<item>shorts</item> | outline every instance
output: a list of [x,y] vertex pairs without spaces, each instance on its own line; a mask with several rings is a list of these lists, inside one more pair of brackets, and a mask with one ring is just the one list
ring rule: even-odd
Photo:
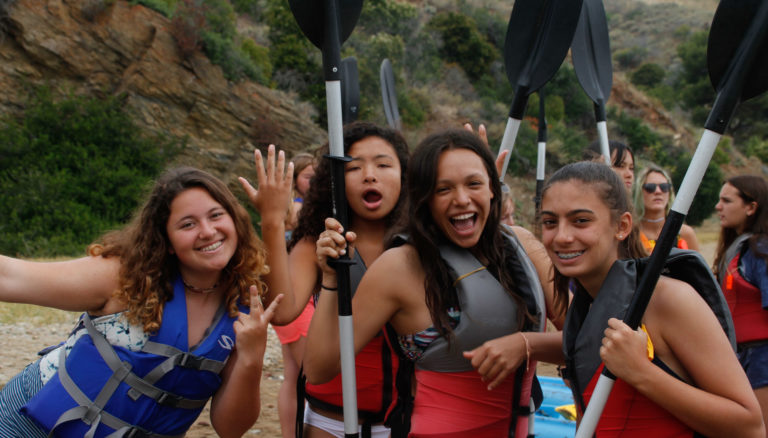
[[[338,438],[345,438],[344,423],[338,420],[326,417],[312,410],[311,406],[307,403],[305,404],[304,423],[306,424],[322,430]],[[390,434],[390,429],[383,425],[380,424],[371,426],[371,438],[389,438]],[[362,427],[358,428],[358,432],[362,435]]]
[[43,386],[40,374],[39,360],[30,364],[7,383],[0,392],[0,437],[38,438],[45,438],[48,434],[38,427],[34,421],[19,412],[20,408],[26,404]]
[[768,386],[768,360],[768,343],[761,345],[740,349],[737,354],[739,360],[746,374],[753,389],[756,389]]
[[297,318],[289,324],[282,326],[272,326],[280,341],[283,345],[292,343],[298,341],[302,336],[306,337],[311,320],[314,313],[314,303],[310,300]]

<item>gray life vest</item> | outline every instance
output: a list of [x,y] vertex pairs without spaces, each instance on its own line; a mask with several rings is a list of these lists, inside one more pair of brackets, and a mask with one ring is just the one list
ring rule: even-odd
[[[440,245],[441,258],[450,266],[456,276],[455,285],[461,311],[460,321],[453,331],[454,336],[450,343],[445,337],[441,336],[434,340],[416,363],[417,368],[431,371],[450,372],[459,372],[473,370],[471,362],[462,356],[462,352],[472,350],[487,341],[517,332],[519,324],[517,318],[518,305],[509,292],[505,291],[499,281],[467,250],[451,244]],[[541,331],[546,325],[546,307],[543,293],[537,272],[522,246],[512,230],[505,227],[503,234],[512,250],[505,261],[505,267],[512,268],[514,279],[519,279],[518,288],[527,306],[530,313],[534,315],[537,323],[525,328],[530,331]]]
[[[642,273],[648,262],[648,258],[617,260],[611,268],[595,300],[581,289],[576,292],[567,313],[563,334],[563,348],[572,391],[577,400],[582,404],[581,395],[602,363],[599,353],[608,319],[612,317],[621,319],[625,316]],[[735,331],[727,304],[718,284],[703,258],[698,252],[673,248],[666,262],[662,275],[686,282],[694,288],[712,309],[735,351]]]

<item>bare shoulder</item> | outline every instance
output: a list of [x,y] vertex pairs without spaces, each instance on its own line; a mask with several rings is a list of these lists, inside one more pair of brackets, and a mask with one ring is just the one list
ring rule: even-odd
[[672,318],[693,312],[697,312],[708,308],[706,303],[691,285],[683,281],[664,276],[661,276],[655,289],[649,304],[654,313],[664,318]]
[[533,252],[542,251],[546,251],[543,245],[533,233],[526,229],[522,227],[516,225],[511,227],[512,230],[517,237],[520,242],[527,253],[531,254]]
[[383,273],[388,272],[393,275],[392,279],[396,279],[395,275],[406,275],[421,271],[421,264],[416,250],[411,244],[405,244],[401,246],[389,249],[382,253],[370,267],[368,271],[373,271],[376,273]]

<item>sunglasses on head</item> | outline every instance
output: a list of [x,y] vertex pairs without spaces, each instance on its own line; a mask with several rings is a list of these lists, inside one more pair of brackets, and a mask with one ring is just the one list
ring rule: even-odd
[[642,185],[643,190],[650,194],[654,193],[658,187],[663,193],[667,193],[670,191],[671,185],[670,183],[662,183],[658,184],[654,183],[646,183]]

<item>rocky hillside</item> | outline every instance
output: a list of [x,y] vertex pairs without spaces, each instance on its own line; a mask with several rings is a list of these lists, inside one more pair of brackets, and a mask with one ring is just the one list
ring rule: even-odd
[[187,138],[187,146],[178,161],[209,169],[231,183],[236,175],[250,175],[254,147],[274,142],[291,152],[324,142],[325,134],[310,118],[312,109],[289,95],[250,82],[230,83],[224,77],[219,67],[211,64],[203,54],[197,53],[186,59],[181,58],[174,40],[168,31],[169,20],[155,11],[126,1],[80,0],[14,0],[7,9],[3,35],[0,39],[0,109],[4,114],[19,112],[31,85],[48,85],[61,92],[94,95],[126,94],[126,106],[134,113],[139,125],[151,132]]

